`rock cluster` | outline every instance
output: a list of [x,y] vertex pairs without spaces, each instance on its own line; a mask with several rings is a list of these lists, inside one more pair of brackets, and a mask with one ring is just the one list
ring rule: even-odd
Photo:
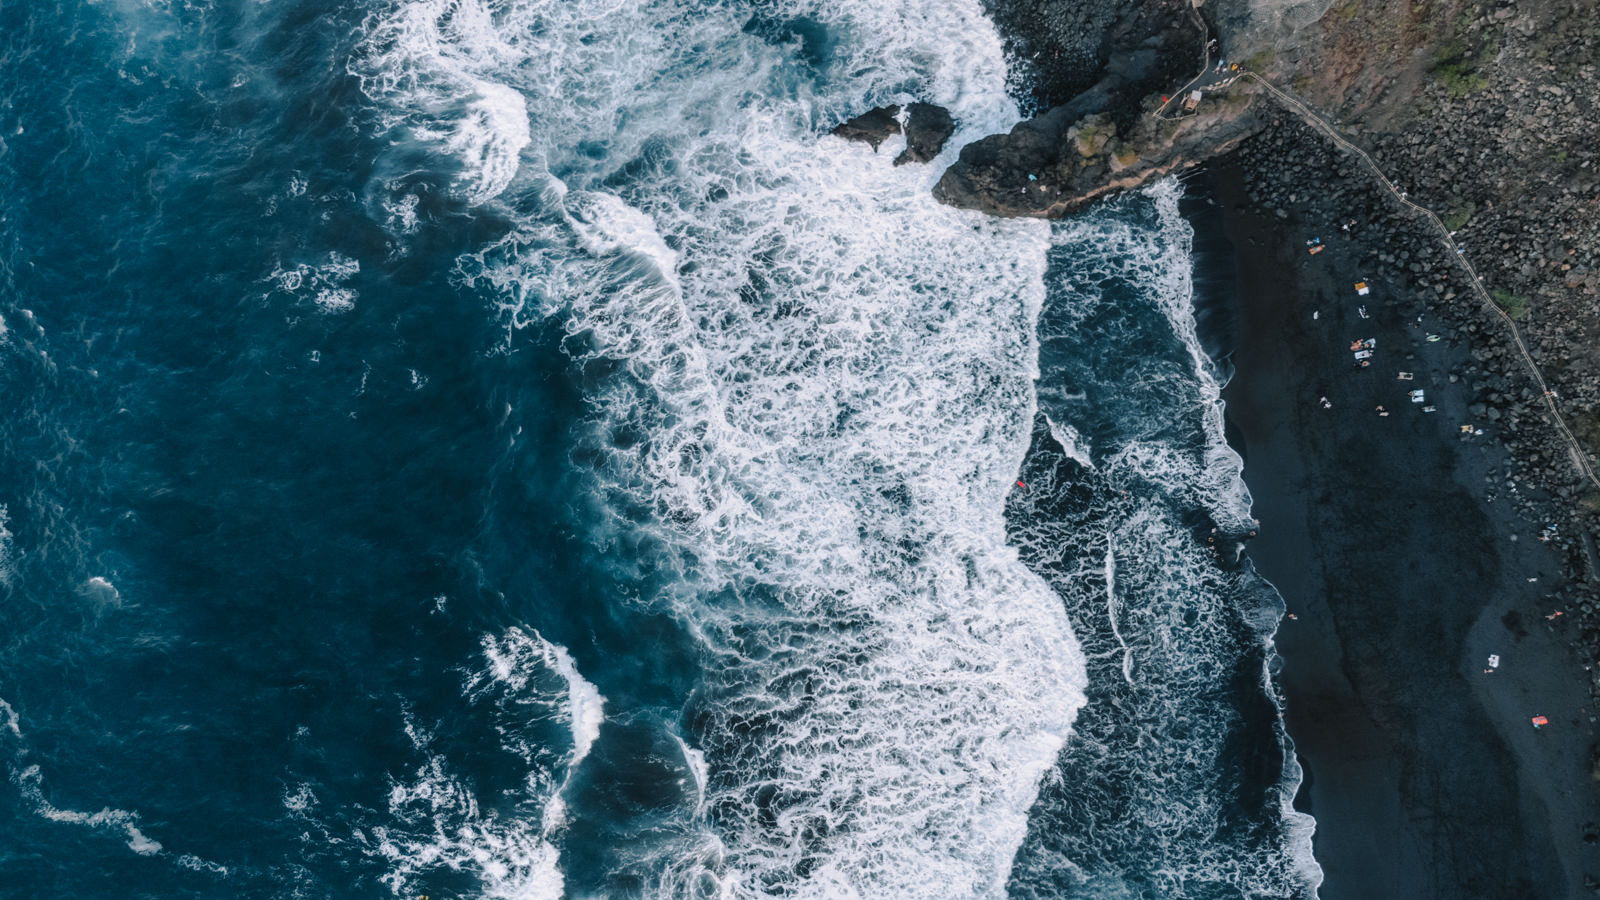
[[1233,147],[1260,127],[1251,110],[1255,98],[1248,85],[1236,84],[1191,115],[1174,118],[1158,118],[1152,115],[1161,104],[1160,97],[1124,98],[1143,113],[1121,126],[1097,97],[1087,104],[1079,100],[1016,126],[1009,134],[989,136],[963,148],[957,162],[943,175],[933,191],[940,202],[1002,216],[1061,217],[1108,196],[1198,164]]
[[[1354,220],[1371,253],[1359,262],[1361,274],[1389,288],[1408,315],[1422,315],[1443,339],[1468,348],[1471,360],[1450,373],[1449,379],[1472,392],[1468,412],[1488,434],[1502,440],[1508,451],[1505,468],[1485,474],[1486,497],[1511,504],[1533,526],[1555,525],[1547,540],[1564,557],[1567,579],[1547,601],[1551,609],[1563,609],[1579,627],[1574,640],[1589,654],[1600,659],[1600,561],[1595,552],[1595,491],[1578,477],[1564,440],[1549,422],[1543,400],[1503,322],[1482,306],[1454,255],[1417,217],[1392,199],[1355,160],[1294,119],[1284,116],[1237,149],[1252,198],[1262,210],[1281,219],[1304,218],[1328,222]],[[1568,344],[1577,337],[1569,320],[1560,320],[1532,350],[1548,378],[1557,371],[1570,378],[1576,367],[1552,364],[1600,348]],[[1536,253],[1498,245],[1511,242],[1512,232],[1473,260],[1493,286],[1498,273],[1523,271],[1522,260]],[[1593,377],[1574,378],[1572,390],[1583,397],[1596,387]],[[1559,263],[1545,285],[1565,283]],[[1583,405],[1564,402],[1561,409],[1568,415]],[[1599,673],[1592,687],[1600,697]],[[1533,311],[1520,324],[1532,324]],[[1591,298],[1586,315],[1595,314]]]
[[[956,124],[949,111],[937,105],[914,101],[906,110],[904,130],[907,141],[906,148],[893,160],[896,166],[910,162],[925,163],[935,159],[955,130]],[[891,136],[901,133],[901,107],[896,105],[875,108],[848,120],[832,129],[831,133],[844,139],[868,143],[875,150]]]
[[[1423,81],[1410,103],[1414,113],[1364,135],[1376,160],[1418,201],[1445,217],[1487,285],[1515,316],[1538,367],[1559,396],[1562,413],[1593,461],[1600,448],[1600,147],[1594,122],[1600,106],[1600,20],[1589,10],[1554,3],[1530,2],[1515,6],[1467,6],[1457,26],[1472,53]],[[1553,509],[1528,503],[1531,521],[1558,523],[1580,583],[1559,600],[1579,626],[1576,640],[1591,659],[1600,660],[1600,558],[1594,548],[1600,528],[1600,490],[1576,479],[1566,446],[1550,443],[1539,397],[1521,374],[1519,357],[1503,345],[1500,329],[1482,322],[1473,336],[1478,371],[1469,373],[1485,414],[1513,424],[1507,434],[1516,464],[1511,477],[1554,499]],[[1600,699],[1600,667],[1593,667],[1595,695]]]

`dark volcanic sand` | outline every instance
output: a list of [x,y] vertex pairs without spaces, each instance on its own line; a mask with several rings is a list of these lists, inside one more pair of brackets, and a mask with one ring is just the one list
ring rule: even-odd
[[[1289,613],[1278,633],[1289,732],[1308,775],[1296,804],[1316,817],[1315,854],[1326,872],[1322,900],[1544,898],[1587,896],[1585,875],[1600,875],[1600,848],[1583,838],[1600,816],[1586,755],[1597,731],[1587,708],[1586,672],[1557,632],[1565,622],[1546,622],[1543,598],[1561,576],[1559,563],[1507,501],[1502,451],[1489,422],[1482,436],[1462,438],[1469,392],[1446,377],[1468,359],[1468,348],[1423,340],[1432,323],[1398,286],[1374,282],[1372,296],[1356,298],[1360,262],[1382,235],[1342,236],[1335,212],[1304,204],[1285,221],[1249,202],[1238,165],[1229,156],[1190,190],[1209,190],[1222,208],[1239,275],[1236,372],[1225,393],[1228,417],[1261,528],[1248,554],[1285,597]],[[1357,370],[1348,344],[1370,336],[1378,341],[1371,368]],[[1405,394],[1421,387],[1438,412],[1425,415]],[[1312,258],[1303,242],[1319,235],[1329,249]],[[1494,674],[1483,674],[1490,652],[1503,659]],[[1541,714],[1552,724],[1535,732],[1529,717]],[[1415,372],[1415,382],[1397,381],[1400,370]],[[1357,316],[1363,302],[1373,318]]]

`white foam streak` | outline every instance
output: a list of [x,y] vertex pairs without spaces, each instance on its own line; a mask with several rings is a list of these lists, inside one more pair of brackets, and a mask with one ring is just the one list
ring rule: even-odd
[[1160,293],[1169,319],[1188,352],[1198,384],[1205,441],[1202,486],[1209,496],[1209,505],[1221,524],[1237,533],[1249,530],[1254,521],[1249,514],[1251,499],[1242,476],[1243,461],[1225,440],[1224,405],[1221,399],[1222,384],[1215,365],[1206,353],[1198,336],[1193,301],[1192,228],[1180,213],[1181,182],[1169,177],[1148,191],[1155,200],[1163,231],[1172,237],[1186,264],[1163,267],[1177,283]]
[[489,667],[468,681],[468,693],[482,694],[490,683],[513,692],[527,691],[531,680],[543,674],[552,672],[560,677],[566,685],[566,707],[573,746],[567,761],[568,769],[574,768],[588,755],[603,723],[605,699],[594,685],[581,676],[570,653],[566,648],[548,641],[536,632],[530,633],[514,627],[498,638],[486,634],[482,639],[483,653]]
[[1067,457],[1074,460],[1087,469],[1095,468],[1088,442],[1071,424],[1059,423],[1046,415],[1046,421],[1051,434],[1060,446]]
[[43,797],[42,777],[39,765],[30,765],[12,778],[25,798],[32,804],[34,813],[51,821],[120,833],[130,850],[140,855],[148,856],[160,853],[162,845],[146,836],[138,827],[139,817],[137,813],[109,807],[90,813],[56,807]]
[[[564,882],[556,836],[565,823],[565,803],[561,795],[597,739],[604,720],[604,699],[596,687],[580,675],[569,650],[534,633],[513,627],[500,635],[485,635],[481,641],[483,665],[469,673],[463,686],[466,701],[492,709],[505,749],[521,756],[528,767],[525,783],[512,812],[482,806],[472,783],[456,774],[452,763],[435,747],[433,732],[409,715],[404,728],[420,758],[409,777],[391,781],[384,819],[356,832],[355,839],[388,864],[383,882],[399,895],[415,889],[418,878],[440,869],[473,873],[479,878],[484,897],[499,900],[553,900],[564,895]],[[531,743],[526,730],[547,721],[563,721],[572,740],[569,749],[554,756],[543,743]],[[286,793],[284,807],[315,822],[318,800],[306,784]]]
[[694,813],[696,819],[704,814],[706,802],[706,792],[709,779],[706,760],[703,752],[690,746],[682,737],[675,734],[673,736],[682,753],[685,766],[689,771],[694,781],[696,799]]
[[0,504],[0,586],[9,586],[14,573],[13,548],[13,534],[8,530],[9,518],[8,509],[4,504]]
[[1121,670],[1124,679],[1131,687],[1134,683],[1132,676],[1133,662],[1133,653],[1118,628],[1118,603],[1116,595],[1115,560],[1114,542],[1108,534],[1104,570],[1107,613],[1111,630],[1123,653],[1123,660]]
[[20,726],[20,718],[14,709],[4,698],[0,698],[0,720],[16,739],[21,740],[23,735]]

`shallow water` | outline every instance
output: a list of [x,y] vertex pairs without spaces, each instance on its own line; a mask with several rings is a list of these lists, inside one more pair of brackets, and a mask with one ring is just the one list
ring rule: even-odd
[[[1082,896],[1093,879],[1119,878],[1135,896],[1207,896],[1213,884],[1286,896],[1309,864],[1277,793],[1290,790],[1264,674],[1274,617],[1194,540],[1197,515],[1237,530],[1249,515],[1236,461],[1221,441],[1216,377],[1195,334],[1174,186],[1067,226],[994,220],[934,204],[929,188],[958,146],[1016,121],[999,39],[974,2],[724,3],[652,0],[209,5],[125,2],[0,8],[0,141],[0,753],[8,778],[0,869],[31,894],[82,897]],[[868,106],[914,98],[949,106],[962,128],[941,161],[921,167],[824,135],[829,125]],[[1176,796],[1200,812],[1144,833],[1125,820]],[[1150,304],[1125,315],[1083,285],[1117,281]],[[1183,765],[1154,778],[1148,740],[1182,748]],[[1132,743],[1095,731],[1114,709]],[[1059,473],[1053,486],[1015,487],[1043,467]],[[1112,658],[1094,610],[1110,611]]]

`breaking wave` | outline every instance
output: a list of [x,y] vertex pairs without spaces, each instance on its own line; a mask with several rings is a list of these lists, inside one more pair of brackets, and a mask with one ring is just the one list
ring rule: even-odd
[[605,697],[578,672],[569,651],[535,633],[513,628],[498,636],[483,636],[481,663],[465,672],[462,688],[463,715],[487,714],[500,738],[500,749],[515,758],[522,773],[520,784],[497,796],[485,794],[475,780],[460,773],[435,732],[441,723],[427,723],[408,713],[404,730],[414,757],[410,769],[391,777],[383,811],[328,805],[311,783],[291,786],[282,798],[284,811],[305,823],[310,847],[353,847],[385,864],[381,881],[397,896],[412,896],[451,872],[470,875],[478,896],[500,900],[558,900],[565,895],[558,837],[566,823],[565,793],[575,770],[589,752],[604,721]]
[[1179,213],[1180,183],[1170,180],[1056,226],[1049,297],[1041,322],[1041,419],[1023,476],[1029,490],[1013,498],[1011,531],[1025,558],[1064,598],[1089,666],[1089,703],[1039,802],[1010,887],[1013,897],[1310,898],[1322,875],[1311,855],[1311,819],[1291,807],[1301,776],[1282,726],[1269,673],[1281,600],[1269,585],[1236,563],[1239,541],[1254,528],[1238,456],[1225,444],[1220,393],[1223,377],[1196,337],[1190,227]]
[[572,358],[588,373],[590,422],[574,459],[589,473],[600,556],[641,586],[639,603],[670,612],[698,641],[704,681],[682,714],[683,759],[701,784],[660,838],[642,839],[623,865],[648,894],[667,896],[925,897],[1000,896],[1034,796],[1082,701],[1082,663],[1059,601],[1006,544],[1002,513],[1033,415],[1034,335],[1048,231],[1041,223],[997,222],[936,205],[928,191],[939,167],[891,167],[892,155],[819,135],[824,125],[877,103],[922,98],[947,104],[971,135],[1013,122],[999,42],[977,3],[762,4],[751,12],[682,2],[412,4],[375,27],[368,69],[370,90],[396,108],[396,120],[436,115],[428,74],[443,70],[513,88],[526,100],[532,137],[502,202],[515,211],[515,229],[494,247],[460,260],[460,283],[494,293],[511,329],[549,319],[562,324]]

